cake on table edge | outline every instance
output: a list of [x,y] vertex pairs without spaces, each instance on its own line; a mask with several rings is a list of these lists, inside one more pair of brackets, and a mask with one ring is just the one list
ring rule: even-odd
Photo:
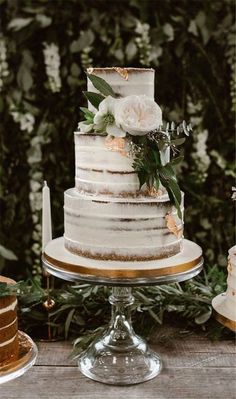
[[[178,191],[179,210],[170,198],[171,187],[169,192],[163,184],[169,179],[167,166],[172,169],[170,162],[170,149],[165,143],[169,136],[157,131],[157,127],[162,124],[162,116],[160,108],[154,101],[154,70],[143,68],[91,68],[87,70],[88,75],[87,86],[88,109],[82,108],[86,118],[85,122],[79,123],[79,129],[74,133],[75,149],[75,187],[64,192],[64,222],[65,230],[64,237],[65,249],[77,255],[100,260],[137,261],[154,260],[168,258],[181,252],[183,247],[183,214],[184,208],[182,192]],[[148,134],[151,153],[154,140],[160,137],[164,145],[153,154],[153,162],[157,162],[163,170],[158,183],[151,177],[143,183],[141,173],[134,168],[139,149],[145,149],[142,140]],[[110,87],[104,86],[99,94],[97,82],[94,77],[102,78]],[[171,176],[173,184],[173,193],[176,188],[176,180]],[[109,87],[114,91],[109,96]],[[146,157],[149,163],[149,153]],[[117,98],[112,97],[114,92]]]
[[[16,360],[18,356],[19,345],[18,334],[17,309],[17,299],[15,295],[8,295],[0,298],[0,365]],[[11,279],[6,277],[0,276],[0,283],[15,284],[16,282]]]
[[227,283],[227,287],[226,292],[220,294],[213,298],[212,303],[213,308],[215,311],[215,317],[219,322],[233,331],[236,332],[236,245],[229,249],[228,254],[228,266],[227,268],[228,272]]
[[227,289],[225,294],[225,298],[224,305],[228,315],[231,320],[235,322],[235,331],[236,329],[236,245],[233,246],[233,247],[229,249],[228,254],[228,264],[227,271],[228,269],[227,285]]

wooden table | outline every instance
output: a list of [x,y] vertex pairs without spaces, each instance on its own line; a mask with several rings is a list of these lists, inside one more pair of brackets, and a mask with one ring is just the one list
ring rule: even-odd
[[41,399],[45,398],[54,399],[93,399],[122,399],[167,399],[236,399],[236,375],[235,346],[233,341],[222,341],[212,342],[202,335],[184,333],[178,329],[161,327],[152,339],[152,348],[161,354],[164,364],[163,372],[157,377],[142,384],[125,387],[111,386],[98,383],[84,377],[78,370],[75,362],[68,360],[68,356],[72,350],[69,342],[38,343],[39,353],[37,364],[23,376],[0,386],[0,399]]

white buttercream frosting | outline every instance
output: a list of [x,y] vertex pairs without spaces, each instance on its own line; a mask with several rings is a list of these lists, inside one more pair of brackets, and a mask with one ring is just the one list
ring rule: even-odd
[[228,270],[227,287],[225,305],[228,309],[234,316],[235,321],[236,319],[236,245],[229,250],[228,263]]
[[[65,226],[65,245],[68,250],[87,257],[121,260],[145,260],[165,258],[181,252],[183,236],[183,222],[178,218],[176,208],[171,204],[165,189],[161,187],[159,196],[148,195],[145,187],[140,191],[139,177],[133,168],[133,159],[130,153],[130,145],[128,137],[115,141],[110,137],[100,135],[92,132],[86,133],[78,130],[75,134],[75,188],[67,190],[65,194],[64,210]],[[92,68],[88,72],[103,78],[119,96],[144,95],[154,100],[154,70],[150,69],[129,68],[125,69],[113,68]],[[161,158],[164,165],[168,160],[168,151],[161,153]],[[96,91],[90,80],[88,78],[88,91]],[[182,200],[181,209],[184,210],[182,192]],[[89,110],[95,110],[89,103]]]
[[119,257],[140,257],[151,258],[163,254],[167,257],[169,253],[175,249],[176,253],[180,251],[182,239],[182,234],[178,237],[169,231],[166,221],[166,217],[167,213],[171,213],[175,221],[178,230],[181,232],[183,228],[182,221],[178,218],[176,210],[171,204],[167,195],[157,198],[144,198],[140,199],[128,198],[123,199],[115,198],[109,199],[104,196],[88,196],[79,194],[75,189],[70,189],[65,192],[65,204],[64,208],[65,224],[65,240],[68,248],[75,251],[87,252],[94,256],[111,254]]
[[[75,133],[75,158],[76,174],[75,178],[76,182],[76,187],[81,191],[98,194],[104,193],[117,196],[126,193],[136,193],[139,189],[139,179],[132,166],[133,160],[131,156],[126,156],[122,153],[118,151],[113,151],[108,148],[106,138],[98,135],[88,136]],[[124,151],[129,151],[128,142],[125,138],[125,147]]]
[[[127,71],[126,79],[119,74],[115,68],[93,68],[90,72],[93,74],[102,78],[113,88],[114,92],[123,97],[131,95],[139,95],[141,94],[146,95],[152,99],[154,99],[154,73],[155,73],[153,69],[137,68],[125,68],[124,71]],[[87,87],[88,91],[98,92],[97,91],[89,79],[87,79]],[[93,106],[89,103],[88,104],[89,109],[93,111],[95,110]]]
[[8,306],[1,309],[0,310],[0,314],[2,314],[9,311],[14,310],[17,305],[17,300],[15,300],[12,304],[8,305]]

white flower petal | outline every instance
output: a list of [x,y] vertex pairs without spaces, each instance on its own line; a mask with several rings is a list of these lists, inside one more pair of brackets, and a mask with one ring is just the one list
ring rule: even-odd
[[133,135],[144,135],[153,130],[157,129],[162,123],[162,112],[158,104],[153,100],[145,95],[131,95],[119,100],[119,102],[115,103],[115,119],[116,125],[120,126],[123,130]]
[[99,112],[96,113],[94,117],[94,122],[95,124],[99,124],[103,123],[103,119],[104,115],[103,113],[99,111]]
[[114,124],[110,125],[107,125],[106,130],[107,134],[115,137],[124,137],[126,136],[126,132],[122,129],[118,127]]
[[94,126],[93,124],[87,124],[83,122],[79,122],[78,128],[79,128],[81,133],[88,133],[92,131]]

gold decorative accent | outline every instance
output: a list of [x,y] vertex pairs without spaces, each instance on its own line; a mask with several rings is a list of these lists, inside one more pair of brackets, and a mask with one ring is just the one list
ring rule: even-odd
[[214,314],[217,321],[226,327],[235,332],[236,332],[236,321],[234,321],[220,314],[215,310],[214,309]]
[[168,213],[167,213],[165,217],[167,223],[167,227],[171,233],[173,233],[177,238],[181,238],[183,233],[183,229],[178,229],[178,227],[172,214]]
[[233,269],[231,264],[229,260],[228,264],[227,269],[229,273],[232,272]]
[[112,278],[114,279],[119,278],[123,279],[132,278],[140,278],[157,277],[171,275],[180,273],[188,271],[192,269],[198,265],[202,260],[202,256],[200,256],[195,259],[191,261],[179,264],[174,266],[170,266],[162,268],[154,269],[106,269],[76,265],[68,263],[63,262],[53,258],[44,253],[43,258],[51,265],[63,270],[63,269],[73,273],[76,273],[95,277],[93,276],[104,278]]
[[149,187],[147,191],[148,195],[152,196],[153,197],[161,196],[162,194],[162,190],[156,190],[156,188],[152,186],[153,187]]
[[105,144],[106,148],[110,150],[115,152],[119,152],[121,155],[126,156],[128,155],[126,150],[125,149],[126,143],[123,137],[114,137],[107,136],[105,140]]
[[44,303],[43,301],[43,305],[45,309],[49,311],[50,310],[55,306],[55,302],[52,298],[48,298]]
[[117,73],[123,78],[127,81],[128,79],[128,70],[124,68],[116,67],[114,68]]
[[87,68],[87,72],[88,74],[92,74],[94,70],[94,68],[90,67],[91,68]]

